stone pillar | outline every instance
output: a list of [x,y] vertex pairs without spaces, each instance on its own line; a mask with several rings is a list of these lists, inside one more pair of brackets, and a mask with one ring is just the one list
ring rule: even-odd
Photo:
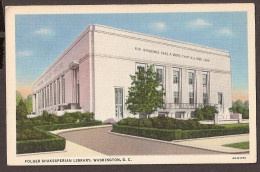
[[214,113],[214,124],[219,124],[219,117],[218,113]]
[[35,111],[34,111],[36,115],[38,111],[38,93],[36,93],[35,96]]
[[181,103],[189,103],[189,92],[188,88],[189,90],[188,85],[189,87],[188,82],[188,74],[187,69],[183,68],[180,70],[181,72],[180,71],[181,75],[181,85],[182,87],[181,92],[180,96],[181,94]]
[[39,92],[39,101],[38,99],[39,103],[39,109],[41,109],[41,89]]
[[165,81],[165,85],[166,99],[165,103],[172,103],[173,101],[173,88],[172,90],[173,84],[173,77],[172,68],[168,66],[164,69],[166,70],[165,74],[166,72]]
[[43,108],[45,108],[46,104],[45,95],[45,91],[46,91],[44,87],[43,89]]
[[39,92],[37,92],[36,95],[36,114],[38,114],[39,106]]
[[208,103],[211,103],[211,97],[210,90],[211,92],[210,87],[211,82],[210,79],[210,72],[208,72],[207,75],[207,93],[208,99]]
[[240,112],[238,118],[238,123],[242,123],[242,114]]
[[33,110],[34,114],[35,112],[36,106],[35,108],[36,102],[36,97],[35,99],[36,95],[37,94],[33,94],[32,98],[33,106]]
[[60,104],[62,104],[62,77],[59,78],[60,82],[60,91],[59,89],[60,93]]
[[51,93],[50,95],[51,91],[50,85],[49,83],[48,90],[48,95],[49,93],[48,98],[48,106],[51,107]]
[[202,75],[202,71],[198,70],[197,70],[195,74],[196,81],[195,84],[196,82],[195,86],[196,85],[195,89],[195,93],[196,99],[195,98],[196,103],[200,103],[199,104],[203,103],[203,90]]
[[40,93],[40,103],[41,101],[40,107],[42,110],[43,106],[43,90],[41,90]]
[[76,103],[76,70],[73,69],[71,72],[72,72],[72,103]]

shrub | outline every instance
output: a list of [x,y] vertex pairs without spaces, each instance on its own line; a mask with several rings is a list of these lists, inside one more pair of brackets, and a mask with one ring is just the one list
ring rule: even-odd
[[18,141],[30,140],[45,139],[49,138],[51,137],[47,135],[34,129],[30,129],[28,128],[24,130],[16,133],[18,134],[16,136],[18,137],[16,137]]
[[[65,139],[47,132],[51,130],[73,128],[78,127],[82,127],[96,125],[101,125],[102,123],[101,121],[97,121],[93,120],[93,113],[82,113],[78,112],[72,113],[67,113],[59,117],[53,114],[48,114],[48,112],[44,111],[42,116],[37,117],[28,119],[29,118],[18,118],[16,122],[17,133],[16,137],[17,141],[17,154],[24,153],[41,152],[59,150],[63,150],[65,147]],[[20,106],[22,106],[22,102],[21,104]]]
[[249,119],[249,102],[247,101],[246,100],[243,104],[241,100],[237,100],[236,102],[232,102],[232,106],[231,110],[235,113],[240,113],[242,114],[242,118],[245,119]]
[[142,119],[138,120],[138,126],[141,127],[152,127],[152,123],[151,120],[147,119]]
[[50,133],[48,131],[71,128],[82,127],[97,125],[101,125],[103,123],[100,121],[92,121],[90,122],[73,123],[65,124],[57,124],[51,125],[37,126],[32,129],[28,129],[24,130],[24,133],[20,133],[21,135],[17,134],[17,154],[26,153],[40,152],[53,151],[63,150],[65,148],[66,140],[63,138]]
[[217,111],[215,107],[214,106],[206,105],[204,107],[200,109],[198,107],[195,111],[194,114],[197,119],[202,120],[213,120],[214,118],[214,114],[218,112]]
[[28,118],[27,117],[28,113],[25,102],[24,103],[23,99],[20,99],[20,100],[17,106],[16,107],[16,120],[20,120]]
[[156,128],[161,129],[177,129],[190,130],[203,129],[218,128],[222,128],[222,127],[214,125],[203,125],[198,122],[198,120],[191,119],[187,120],[180,120],[168,117],[160,116],[158,117],[148,119],[144,119],[128,118],[122,120],[117,123],[120,125],[126,125],[140,127]]
[[35,127],[35,128],[46,131],[50,131],[64,129],[73,128],[82,127],[93,126],[97,125],[101,125],[103,123],[100,121],[92,121],[90,122],[71,123],[63,124],[47,125],[39,126]]
[[222,125],[218,128],[211,127],[213,128],[209,129],[191,130],[185,130],[177,129],[173,130],[165,129],[150,128],[131,126],[127,126],[123,125],[113,124],[113,128],[112,131],[115,132],[119,133],[132,135],[150,138],[169,141],[183,139],[200,138],[205,137],[209,137],[227,135],[239,134],[248,133],[249,131],[249,125],[247,124],[238,124],[226,125]]
[[56,137],[45,139],[34,140],[18,141],[17,144],[17,154],[28,153],[40,152],[55,151],[64,150],[65,148],[66,140],[63,138],[58,136],[54,136]]

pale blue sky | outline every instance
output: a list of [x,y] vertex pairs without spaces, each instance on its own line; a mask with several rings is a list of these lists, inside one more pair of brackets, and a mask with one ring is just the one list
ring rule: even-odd
[[152,13],[146,14],[142,13],[134,14],[92,14],[70,15],[16,15],[16,23],[15,27],[16,37],[16,66],[17,86],[26,84],[30,84],[46,70],[55,60],[89,24],[99,24],[122,29],[163,37],[176,40],[188,42],[229,51],[231,55],[232,87],[233,90],[248,90],[248,67],[247,16],[247,12],[218,12],[216,13],[212,12],[210,13]]

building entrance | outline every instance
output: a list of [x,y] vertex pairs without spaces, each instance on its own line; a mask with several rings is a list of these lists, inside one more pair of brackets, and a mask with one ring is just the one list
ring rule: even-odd
[[121,88],[115,88],[115,114],[116,118],[123,118],[123,89]]

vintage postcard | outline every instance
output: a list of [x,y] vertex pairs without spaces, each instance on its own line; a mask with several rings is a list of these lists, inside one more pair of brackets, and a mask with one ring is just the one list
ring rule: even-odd
[[255,61],[255,27],[254,4],[201,4],[171,5],[159,5],[47,6],[6,6],[6,44],[7,122],[7,165],[89,165],[132,164],[192,164],[215,163],[256,163],[256,118]]

